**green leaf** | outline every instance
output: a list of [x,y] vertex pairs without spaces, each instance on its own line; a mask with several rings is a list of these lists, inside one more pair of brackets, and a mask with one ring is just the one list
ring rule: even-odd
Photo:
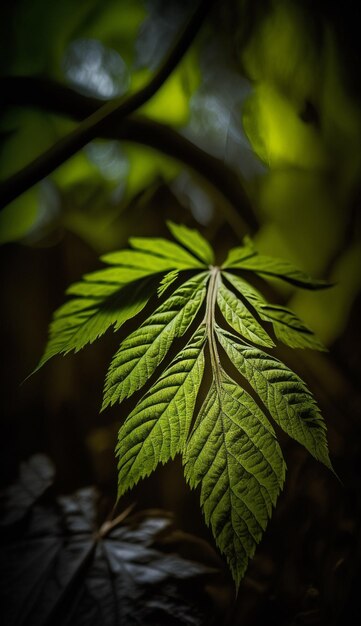
[[241,278],[225,272],[224,276],[254,308],[262,320],[271,323],[276,337],[285,344],[294,348],[309,348],[323,351],[326,349],[321,342],[309,328],[288,308],[277,305],[268,304],[258,291]]
[[240,300],[229,290],[221,283],[218,289],[217,300],[218,305],[227,323],[235,330],[246,338],[253,342],[264,346],[273,347],[274,343],[267,333],[244,304],[241,300]]
[[191,229],[183,225],[179,225],[167,220],[167,225],[174,238],[206,264],[213,265],[215,261],[213,249],[208,242],[197,230]]
[[264,320],[272,323],[276,337],[285,344],[294,348],[308,348],[322,351],[327,350],[322,343],[308,327],[288,308],[275,305],[267,305],[263,307],[261,316]]
[[117,454],[119,458],[119,496],[155,469],[159,462],[165,463],[183,449],[190,426],[196,400],[204,369],[204,355],[205,327],[203,324],[197,331],[187,345],[172,362],[162,375],[132,411],[119,431]]
[[257,544],[260,540],[284,482],[285,464],[272,428],[260,409],[248,393],[227,376],[224,371],[220,369],[218,381],[213,382],[200,412],[184,453],[185,475],[192,489],[201,484],[201,503],[206,522],[210,526],[218,546],[225,555],[237,587],[246,571],[248,561],[253,555]]
[[267,302],[260,292],[246,281],[242,278],[231,273],[222,271],[222,276],[247,300],[254,308],[258,312],[263,309],[262,307],[267,304]]
[[[285,465],[272,425],[259,405],[264,404],[264,408],[282,429],[301,444],[316,458],[332,470],[327,448],[326,427],[315,400],[303,381],[285,365],[248,342],[271,348],[275,345],[263,326],[271,323],[276,337],[292,347],[322,348],[320,342],[289,308],[268,303],[252,285],[233,273],[233,269],[246,269],[262,275],[277,275],[294,284],[315,288],[319,283],[286,263],[257,255],[251,241],[246,238],[242,247],[231,250],[223,267],[231,271],[225,271],[215,266],[212,249],[196,231],[170,223],[169,229],[180,244],[162,239],[137,238],[129,240],[134,249],[110,253],[102,258],[110,267],[88,275],[67,290],[74,297],[55,313],[48,344],[41,364],[55,353],[79,349],[99,336],[111,325],[116,329],[145,306],[151,294],[163,296],[176,280],[180,284],[180,270],[196,270],[194,274],[170,294],[146,320],[123,341],[113,358],[106,376],[103,407],[125,400],[148,383],[148,388],[120,427],[117,449],[119,474],[119,496],[153,471],[159,463],[165,463],[179,452],[183,455],[186,477],[192,488],[200,486],[202,510],[221,551],[225,554],[235,581],[238,586],[266,526],[284,481]],[[188,332],[192,337],[187,343],[179,341],[180,348],[176,357],[161,368],[176,340]],[[209,370],[207,374],[209,390],[197,416],[197,399],[202,390],[205,362]],[[223,367],[222,359],[229,360],[240,374],[240,384],[231,379]],[[236,332],[236,336],[216,324],[216,319]],[[242,377],[252,389],[253,397],[242,387]],[[196,320],[206,296],[205,316]]]
[[160,272],[169,271],[179,266],[180,263],[176,261],[151,254],[134,250],[122,250],[114,252],[101,256],[102,261],[111,265],[117,265],[132,268],[136,268],[153,272]]
[[154,274],[154,270],[147,267],[142,269],[134,268],[115,267],[113,268],[107,268],[87,274],[83,277],[83,281],[92,283],[105,283],[111,285],[124,285]]
[[224,262],[221,267],[224,269],[235,266],[242,261],[249,258],[257,255],[254,245],[252,241],[249,237],[245,237],[243,241],[245,245],[236,247],[230,250]]
[[[80,296],[71,300],[60,307],[54,314],[50,329],[48,342],[43,355],[35,371],[41,368],[49,359],[58,354],[66,354],[72,351],[76,352],[102,335],[113,325],[115,330],[119,329],[123,323],[132,318],[143,309],[154,291],[154,276],[139,280],[127,285],[122,283],[115,284],[111,283],[91,282],[88,276],[88,282],[74,284],[68,290],[69,294]],[[100,275],[101,271],[95,274]]]
[[117,252],[111,252],[102,256],[101,260],[110,265],[119,265],[119,266],[145,270],[149,273],[162,272],[168,272],[175,269],[189,269],[189,262],[167,258],[146,252],[140,252],[137,250],[120,250]]
[[236,248],[230,251],[226,260],[222,266],[222,269],[239,269],[252,271],[264,277],[275,277],[301,288],[310,289],[321,289],[331,287],[329,283],[323,280],[315,279],[296,267],[288,261],[264,255],[258,254],[254,249],[252,243],[248,240],[245,246]]
[[195,317],[204,299],[206,292],[205,283],[208,277],[206,273],[200,273],[180,287],[135,331],[122,343],[118,351],[113,358],[106,378],[103,407],[119,402],[130,396],[144,385],[166,355],[174,339],[183,335]]
[[179,245],[166,239],[160,238],[132,238],[128,241],[132,247],[143,252],[148,252],[172,262],[173,262],[173,269],[193,269],[204,268],[205,264],[201,262]]
[[264,403],[274,420],[287,434],[300,443],[318,460],[325,464],[328,468],[332,469],[328,451],[326,435],[326,427],[315,400],[303,381],[293,372],[280,361],[258,349],[240,343],[237,338],[218,327],[217,334],[219,340],[231,361],[251,385]]
[[177,270],[172,270],[163,277],[160,283],[157,291],[158,297],[161,297],[163,294],[173,282],[177,279],[179,275],[179,271]]

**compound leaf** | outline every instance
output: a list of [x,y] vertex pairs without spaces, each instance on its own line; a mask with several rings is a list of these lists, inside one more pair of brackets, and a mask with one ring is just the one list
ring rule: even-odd
[[257,544],[260,540],[284,482],[285,464],[272,428],[260,409],[248,393],[227,376],[224,371],[220,370],[218,380],[213,382],[200,412],[184,453],[185,475],[192,489],[201,484],[201,503],[206,522],[210,526],[218,546],[225,555],[237,587],[246,570],[249,558],[253,556]]
[[119,458],[119,496],[155,469],[159,462],[165,463],[183,449],[193,414],[196,400],[204,369],[204,356],[205,328],[203,324],[198,330],[187,345],[172,362],[159,379],[150,389],[127,418],[119,431],[117,454]]
[[123,342],[112,360],[106,379],[104,394],[103,408],[116,402],[120,402],[142,387],[149,378],[166,355],[174,339],[183,335],[195,317],[204,299],[206,292],[205,283],[208,277],[206,273],[201,273],[186,282],[180,287],[135,331]]
[[280,361],[258,349],[240,343],[237,338],[218,327],[217,335],[221,344],[232,362],[240,372],[247,379],[266,406],[274,420],[287,434],[300,443],[318,460],[325,464],[328,468],[332,469],[329,457],[326,436],[326,427],[315,400],[303,381],[293,372]]
[[[275,337],[292,347],[324,349],[309,328],[288,308],[268,303],[252,285],[235,274],[232,270],[248,270],[265,277],[278,277],[294,285],[312,289],[329,286],[322,281],[316,281],[287,262],[258,255],[251,240],[246,238],[243,246],[231,250],[222,268],[214,266],[213,250],[200,234],[184,226],[169,222],[168,227],[179,244],[165,239],[134,238],[129,241],[133,249],[106,254],[102,259],[112,267],[87,275],[68,289],[68,294],[75,297],[55,313],[48,344],[40,365],[56,353],[79,349],[102,334],[112,325],[116,329],[143,309],[152,294],[158,293],[158,297],[171,292],[148,318],[122,342],[111,362],[105,381],[103,408],[125,400],[149,382],[149,387],[125,420],[119,431],[117,450],[119,475],[119,496],[179,452],[183,455],[186,477],[192,488],[200,486],[202,510],[219,547],[226,557],[235,581],[238,586],[266,526],[284,481],[285,465],[272,425],[257,402],[262,403],[278,425],[332,471],[327,445],[325,424],[313,397],[302,380],[281,362],[248,342],[271,349],[275,344],[263,326],[272,325]],[[223,370],[222,361],[225,355],[253,389],[256,400]],[[158,368],[167,356],[174,341],[189,331],[191,338],[159,375]],[[196,410],[206,362],[209,366],[210,376],[209,390],[198,414]],[[193,270],[193,276],[175,289],[169,289],[174,282],[181,283],[181,270]],[[207,294],[205,314],[196,329],[196,319]],[[215,324],[218,319],[236,332],[237,336]],[[226,354],[218,355],[219,342]]]
[[174,238],[205,263],[209,265],[213,265],[215,261],[214,256],[214,251],[208,242],[197,230],[191,229],[183,225],[179,225],[167,220],[167,225]]

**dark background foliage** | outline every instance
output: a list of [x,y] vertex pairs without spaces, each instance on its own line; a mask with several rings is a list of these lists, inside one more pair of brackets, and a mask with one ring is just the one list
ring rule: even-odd
[[[288,468],[287,485],[235,601],[225,567],[219,587],[211,587],[225,623],[246,625],[353,624],[359,612],[361,499],[360,494],[360,319],[361,313],[360,168],[361,113],[360,38],[354,2],[325,2],[228,0],[214,3],[198,38],[157,95],[139,111],[150,120],[150,148],[143,139],[119,141],[112,128],[108,139],[97,139],[4,209],[0,216],[2,391],[1,483],[4,488],[16,477],[20,461],[44,451],[56,465],[55,491],[67,493],[94,484],[111,504],[116,490],[116,463],[113,452],[118,427],[131,404],[99,413],[105,371],[121,336],[110,333],[78,354],[55,359],[31,379],[22,384],[42,353],[52,312],[63,302],[66,286],[98,267],[100,253],[124,246],[129,235],[166,235],[166,218],[198,228],[212,241],[220,260],[229,246],[237,244],[250,227],[260,251],[291,259],[307,271],[337,283],[333,289],[316,295],[271,287],[286,302],[319,334],[330,350],[326,355],[280,349],[278,355],[306,380],[318,400],[329,428],[330,453],[341,484],[294,442],[281,437]],[[193,7],[191,2],[87,0],[79,3],[20,0],[2,5],[0,21],[1,180],[6,180],[72,129],[92,105],[136,88],[157,68]],[[179,529],[213,542],[201,516],[197,493],[191,493],[184,482],[179,460],[160,468],[124,498],[123,508],[135,502],[136,511],[157,507],[173,511]],[[190,148],[181,159],[174,131],[217,159],[217,181],[214,175],[215,162],[204,160]],[[252,201],[253,219],[232,178],[226,178],[230,167]],[[53,91],[50,83],[71,88],[69,101],[65,92]]]

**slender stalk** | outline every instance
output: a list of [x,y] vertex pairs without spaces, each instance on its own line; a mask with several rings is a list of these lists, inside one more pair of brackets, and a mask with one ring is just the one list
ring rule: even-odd
[[125,117],[139,108],[156,93],[173,71],[189,48],[200,28],[212,4],[212,0],[200,0],[200,1],[192,16],[157,71],[148,83],[138,91],[127,96],[115,99],[106,103],[81,122],[76,129],[61,139],[52,147],[36,159],[28,166],[11,177],[0,186],[0,208],[4,208],[7,204],[48,175],[92,140],[100,134],[105,124],[119,116]]
[[217,388],[219,388],[220,384],[220,360],[217,347],[214,328],[215,320],[215,310],[220,274],[220,268],[212,265],[210,273],[210,279],[207,296],[205,319],[206,328],[212,368]]

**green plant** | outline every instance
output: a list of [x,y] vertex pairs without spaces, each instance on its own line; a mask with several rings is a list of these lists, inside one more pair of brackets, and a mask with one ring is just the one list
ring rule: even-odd
[[[271,423],[261,408],[261,402],[277,424],[289,435],[304,446],[317,459],[332,469],[328,453],[324,421],[311,394],[302,380],[284,364],[263,350],[275,347],[274,338],[294,348],[324,349],[314,334],[288,308],[267,303],[263,297],[239,272],[255,274],[265,278],[276,277],[298,287],[318,290],[327,286],[325,282],[313,279],[284,261],[259,255],[247,237],[243,245],[231,250],[222,266],[216,267],[212,248],[197,231],[169,222],[168,226],[177,243],[166,239],[130,238],[131,249],[107,254],[102,259],[109,267],[86,276],[68,289],[68,295],[75,296],[56,312],[50,330],[50,337],[39,367],[56,354],[77,351],[100,336],[112,325],[116,331],[128,320],[141,312],[155,293],[161,302],[141,325],[122,342],[110,365],[105,384],[103,408],[125,400],[143,387],[148,381],[152,383],[120,428],[117,452],[119,459],[119,496],[153,471],[160,462],[165,463],[178,453],[182,454],[186,479],[192,488],[200,486],[203,513],[221,551],[226,557],[235,582],[238,586],[266,526],[284,482],[286,466]],[[183,346],[172,360],[166,360],[174,340],[184,337]],[[165,362],[162,373],[157,369]],[[205,397],[199,409],[199,399]]]

